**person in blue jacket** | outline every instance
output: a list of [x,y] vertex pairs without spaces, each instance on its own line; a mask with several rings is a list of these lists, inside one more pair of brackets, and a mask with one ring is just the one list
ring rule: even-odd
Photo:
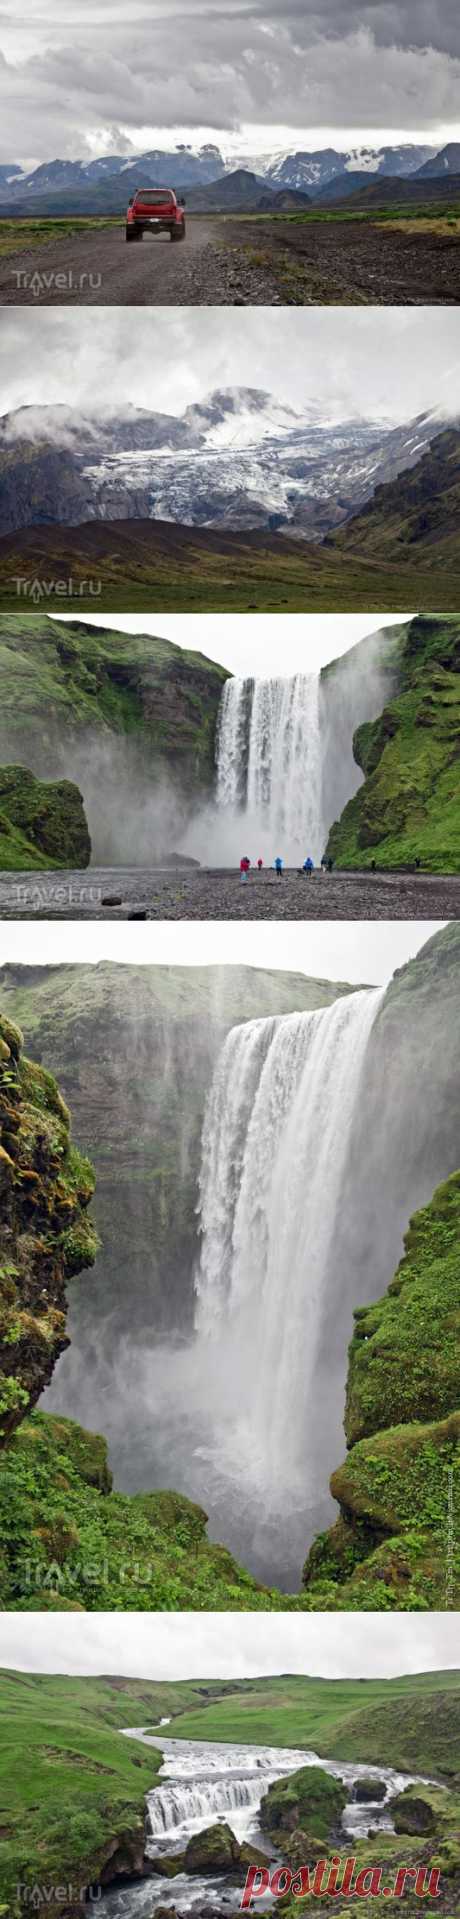
[[305,874],[310,875],[314,870],[314,863],[311,856],[307,856],[303,864],[303,869],[302,869]]
[[281,878],[283,873],[283,867],[284,863],[282,858],[279,856],[277,856],[274,861],[274,867],[278,878]]

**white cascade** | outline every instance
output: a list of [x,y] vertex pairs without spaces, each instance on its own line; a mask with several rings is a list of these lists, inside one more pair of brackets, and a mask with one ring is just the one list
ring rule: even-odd
[[368,1040],[382,997],[380,988],[346,994],[326,1009],[249,1022],[231,1030],[221,1050],[208,1099],[203,1128],[199,1207],[202,1247],[196,1280],[198,1340],[226,1351],[230,1368],[235,1365],[233,1454],[245,1462],[244,1486],[254,1483],[271,1513],[300,1498],[305,1504],[320,1424],[326,1415],[327,1383],[324,1373],[324,1328],[340,1312],[342,1275],[334,1256],[335,1223],[342,1204],[348,1153],[361,1092]]
[[301,864],[309,853],[317,864],[324,850],[322,739],[320,717],[320,684],[319,675],[299,673],[294,676],[252,680],[233,677],[226,682],[222,696],[218,726],[216,796],[218,809],[239,809],[254,842],[254,856],[272,860],[279,852],[289,865]]

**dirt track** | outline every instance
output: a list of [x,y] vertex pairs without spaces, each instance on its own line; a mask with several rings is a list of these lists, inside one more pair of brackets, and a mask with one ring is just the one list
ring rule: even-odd
[[169,238],[144,238],[140,244],[126,246],[124,225],[83,232],[0,258],[0,305],[200,305],[347,304],[460,305],[460,235],[423,230],[419,223],[404,231],[366,220],[302,222],[209,218],[189,215],[185,244],[172,245]]
[[80,233],[0,258],[0,304],[27,305],[135,305],[173,306],[253,304],[277,304],[278,296],[270,275],[251,265],[241,247],[237,256],[218,245],[215,225],[197,217],[188,222],[185,242],[173,245],[168,237],[152,238],[147,235],[137,244],[126,245],[124,225]]
[[38,873],[27,875],[0,874],[0,915],[4,920],[34,918],[76,920],[128,919],[138,911],[150,920],[256,920],[372,920],[425,919],[445,921],[460,917],[460,878],[415,874],[315,874],[308,879],[291,869],[279,880],[271,868],[260,874],[252,873],[243,885],[237,872],[226,869],[99,869],[95,867],[82,874]]

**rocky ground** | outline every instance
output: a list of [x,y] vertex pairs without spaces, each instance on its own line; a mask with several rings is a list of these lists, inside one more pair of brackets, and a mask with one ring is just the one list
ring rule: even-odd
[[246,884],[240,881],[239,870],[186,868],[89,870],[85,873],[0,874],[0,913],[3,920],[36,918],[74,920],[130,919],[137,916],[153,920],[230,919],[319,920],[460,919],[460,876],[406,873],[315,872],[309,879],[289,868],[279,881],[272,869],[250,874]]
[[104,231],[91,230],[46,241],[44,245],[9,254],[0,261],[0,304],[25,305],[161,305],[278,304],[281,299],[269,267],[251,261],[241,244],[235,249],[221,248],[212,222],[196,217],[188,223],[185,244],[173,246],[168,238],[153,239],[146,235],[140,243],[127,247],[123,222]]
[[330,219],[322,221],[257,220],[224,222],[225,245],[247,247],[249,257],[261,273],[270,274],[279,299],[287,304],[360,304],[457,305],[460,298],[460,235],[456,225],[451,228],[443,221],[400,220],[391,226],[385,221]]

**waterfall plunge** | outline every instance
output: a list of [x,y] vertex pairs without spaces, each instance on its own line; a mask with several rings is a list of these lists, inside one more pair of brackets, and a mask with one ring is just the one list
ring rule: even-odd
[[317,864],[323,854],[325,835],[322,787],[322,750],[320,720],[320,683],[318,675],[300,673],[290,678],[252,679],[229,678],[223,690],[218,727],[216,799],[219,812],[239,817],[253,840],[252,857],[271,861],[280,852],[288,864],[299,865],[309,853]]
[[[382,996],[380,988],[348,994],[325,1010],[251,1022],[231,1030],[219,1056],[205,1115],[200,1183],[201,1260],[196,1279],[198,1343],[214,1353],[226,1351],[234,1386],[234,1425],[220,1449],[220,1471],[241,1474],[242,1497],[249,1499],[251,1488],[261,1510],[281,1528],[297,1509],[302,1513],[317,1500],[321,1453],[321,1430],[328,1418],[328,1377],[322,1349],[328,1320],[341,1314],[341,1269],[334,1257],[335,1222],[343,1199],[347,1156],[361,1088],[368,1039]],[[348,1307],[344,1316],[344,1347],[350,1330]]]

